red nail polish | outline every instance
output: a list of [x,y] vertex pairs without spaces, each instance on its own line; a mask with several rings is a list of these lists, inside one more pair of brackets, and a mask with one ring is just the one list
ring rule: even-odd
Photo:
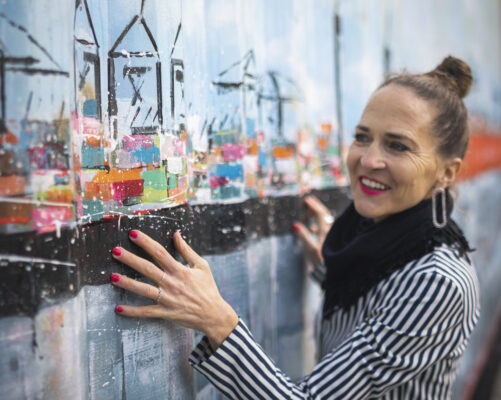
[[138,232],[135,230],[131,230],[129,234],[131,238],[135,238],[134,239],[138,237]]
[[294,231],[298,232],[300,229],[300,225],[298,223],[294,223],[293,226]]
[[117,247],[112,250],[112,254],[116,256],[120,256],[122,253],[121,249]]
[[111,281],[114,282],[118,282],[120,279],[119,275],[115,273],[112,273],[110,277]]
[[123,312],[123,308],[121,306],[117,306],[115,310],[118,314],[119,313]]

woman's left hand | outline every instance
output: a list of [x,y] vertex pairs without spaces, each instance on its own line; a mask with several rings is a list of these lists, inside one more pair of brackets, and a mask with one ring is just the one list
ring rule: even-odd
[[162,245],[152,239],[144,233],[135,230],[130,232],[129,236],[133,243],[139,246],[149,254],[161,268],[146,260],[120,247],[115,248],[112,253],[114,258],[134,269],[146,277],[157,283],[156,286],[134,280],[124,275],[114,273],[110,276],[112,283],[116,286],[146,297],[156,302],[156,304],[145,306],[118,305],[115,310],[122,315],[130,317],[149,318],[161,318],[170,320],[183,326],[201,331],[207,335],[214,351],[232,331],[238,323],[238,316],[229,304],[221,297],[207,261],[198,255],[184,240],[177,231],[174,235],[174,244],[177,250],[190,266],[190,269],[176,261]]
[[313,215],[316,221],[315,225],[308,227],[297,221],[294,225],[294,229],[298,237],[303,243],[307,259],[311,264],[311,268],[323,262],[322,251],[322,245],[334,221],[334,218],[328,208],[316,197],[312,195],[308,195],[304,200],[309,212]]

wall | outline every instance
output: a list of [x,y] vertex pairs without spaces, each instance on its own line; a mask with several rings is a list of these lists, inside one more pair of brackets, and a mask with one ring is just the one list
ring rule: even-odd
[[295,379],[310,371],[314,361],[313,313],[320,300],[318,288],[305,278],[300,248],[291,231],[293,221],[307,218],[300,197],[312,189],[339,213],[347,203],[346,178],[341,159],[364,105],[385,74],[407,68],[417,72],[432,68],[448,53],[464,58],[473,68],[476,84],[466,102],[473,116],[473,139],[459,193],[457,216],[473,244],[481,282],[483,315],[462,365],[454,397],[472,394],[483,364],[476,355],[486,351],[486,337],[493,334],[491,316],[501,308],[495,284],[501,277],[499,246],[499,183],[501,115],[500,0],[472,1],[314,1],[132,0],[0,1],[0,279],[0,397],[12,399],[53,398],[219,398],[205,380],[188,366],[187,357],[199,335],[166,322],[126,320],[113,313],[116,302],[140,304],[145,301],[111,287],[108,281],[111,271],[133,274],[112,260],[108,253],[117,244],[131,249],[126,232],[140,228],[172,249],[170,237],[177,228],[210,263],[222,294],[248,323],[264,349]]

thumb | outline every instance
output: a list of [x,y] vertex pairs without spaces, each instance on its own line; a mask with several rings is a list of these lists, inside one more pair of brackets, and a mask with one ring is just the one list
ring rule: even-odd
[[206,260],[197,254],[186,242],[179,232],[174,232],[174,243],[177,250],[188,264],[193,268],[198,268],[211,270]]
[[318,244],[313,235],[304,224],[297,222],[294,225],[294,231],[295,229],[297,235],[302,242],[311,250],[316,250],[318,246]]

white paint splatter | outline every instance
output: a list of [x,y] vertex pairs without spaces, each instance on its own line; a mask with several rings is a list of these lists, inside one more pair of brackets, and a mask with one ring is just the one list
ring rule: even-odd
[[[41,258],[23,256],[7,254],[0,254],[0,260],[5,260],[11,263],[19,262],[34,263],[48,263],[46,264],[65,266],[72,267],[76,267],[75,263],[61,261]],[[0,264],[2,266],[4,264]]]

